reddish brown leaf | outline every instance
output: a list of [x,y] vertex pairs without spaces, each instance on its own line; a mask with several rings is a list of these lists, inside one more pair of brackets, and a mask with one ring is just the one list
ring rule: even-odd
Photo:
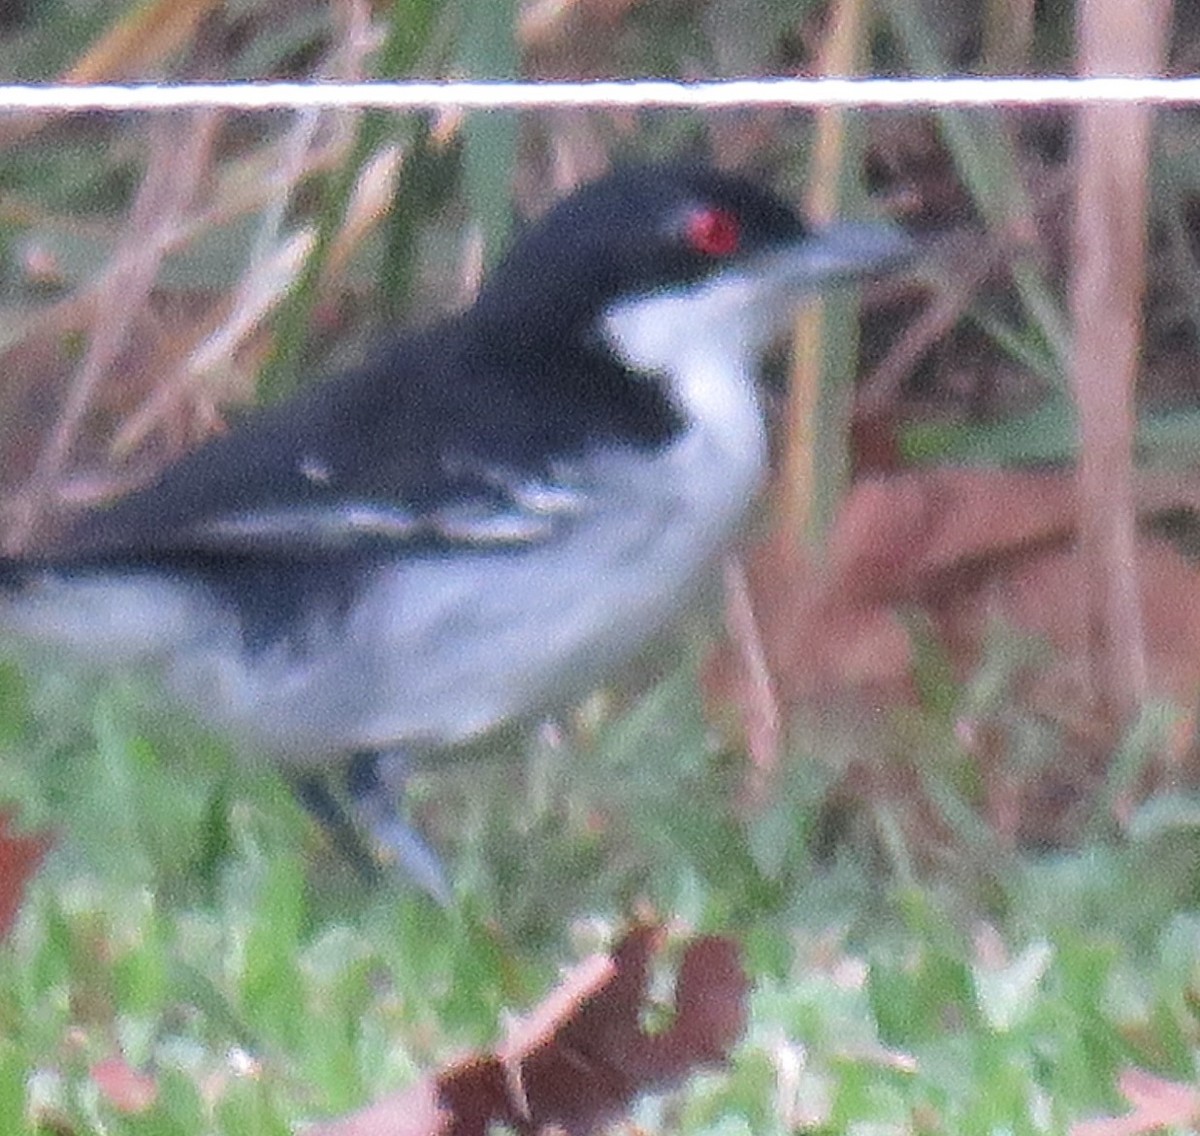
[[[998,617],[1053,642],[1067,669],[1081,666],[1086,657],[1082,578],[1074,550],[1076,490],[1070,475],[989,470],[939,470],[857,482],[835,520],[824,560],[817,565],[792,543],[775,536],[757,547],[747,566],[756,623],[773,686],[784,707],[829,696],[857,697],[872,705],[902,701],[911,693],[909,636],[895,614],[900,605],[920,605],[939,623],[952,657],[968,671],[977,657],[984,627]],[[1200,608],[1195,604],[1200,577],[1168,544],[1143,538],[1137,552],[1143,599],[1152,692],[1187,700],[1200,683]],[[1179,478],[1145,475],[1138,482],[1138,506],[1158,513],[1173,507],[1197,508],[1200,488]],[[710,686],[742,703],[740,664],[729,652],[710,669]]]
[[647,1035],[640,1024],[650,963],[665,935],[659,927],[641,926],[629,933],[609,958],[592,958],[573,970],[554,992],[513,1030],[495,1054],[468,1059],[428,1077],[408,1092],[390,1097],[348,1117],[309,1130],[314,1136],[483,1136],[497,1123],[530,1135],[551,1127],[581,1136],[628,1110],[639,1094],[676,1084],[699,1066],[723,1062],[745,1026],[747,984],[736,945],[724,938],[701,937],[686,948],[676,982],[674,1022],[665,1031]]
[[157,1099],[157,1083],[154,1077],[133,1068],[123,1057],[114,1056],[95,1062],[90,1069],[91,1078],[107,1101],[120,1112],[128,1114],[138,1114],[146,1111],[154,1105]]
[[45,834],[26,836],[14,833],[9,829],[10,813],[0,811],[0,939],[6,935],[14,920],[24,895],[25,885],[36,871],[43,857],[51,845],[51,838]]

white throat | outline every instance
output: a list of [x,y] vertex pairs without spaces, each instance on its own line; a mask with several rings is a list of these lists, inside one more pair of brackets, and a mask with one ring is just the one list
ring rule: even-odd
[[615,304],[604,313],[602,326],[611,349],[624,364],[650,382],[661,382],[687,424],[686,433],[703,437],[733,481],[752,491],[760,480],[765,464],[765,428],[757,378],[759,358],[771,335],[757,281],[743,276],[722,276],[703,286],[654,293]]

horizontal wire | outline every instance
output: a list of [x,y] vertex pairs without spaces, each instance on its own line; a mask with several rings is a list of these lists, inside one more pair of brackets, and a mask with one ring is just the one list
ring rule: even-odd
[[943,77],[927,78],[792,78],[734,79],[685,82],[652,79],[573,82],[447,81],[152,83],[77,85],[0,84],[0,114],[30,113],[122,112],[210,108],[242,110],[348,109],[523,109],[565,107],[613,108],[846,107],[870,108],[999,107],[1098,104],[1194,105],[1200,102],[1200,78],[1112,76],[1094,77]]

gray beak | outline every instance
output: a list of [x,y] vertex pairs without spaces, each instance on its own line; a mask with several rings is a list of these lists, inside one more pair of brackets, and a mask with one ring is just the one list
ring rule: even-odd
[[765,269],[784,286],[797,291],[810,291],[840,282],[892,271],[914,259],[917,251],[915,242],[899,228],[885,222],[849,222],[833,224],[816,230],[792,246],[767,254]]

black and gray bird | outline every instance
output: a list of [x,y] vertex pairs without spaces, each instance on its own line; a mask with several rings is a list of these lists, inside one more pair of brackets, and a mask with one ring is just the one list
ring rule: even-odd
[[54,548],[33,560],[0,562],[0,629],[108,662],[150,659],[161,663],[170,688],[200,716],[234,735],[243,747],[298,769],[318,810],[324,807],[315,773],[333,764],[349,770],[352,796],[380,839],[399,846],[407,839],[382,795],[378,755],[451,748],[512,720],[536,720],[600,683],[678,615],[736,536],[766,472],[766,433],[757,372],[762,351],[782,332],[798,299],[832,283],[890,268],[907,257],[910,243],[887,224],[808,228],[782,200],[746,180],[694,165],[620,169],[568,196],[524,233],[466,311],[384,345],[365,365],[311,386],[288,402],[263,410],[168,468],[155,484],[85,518]]

